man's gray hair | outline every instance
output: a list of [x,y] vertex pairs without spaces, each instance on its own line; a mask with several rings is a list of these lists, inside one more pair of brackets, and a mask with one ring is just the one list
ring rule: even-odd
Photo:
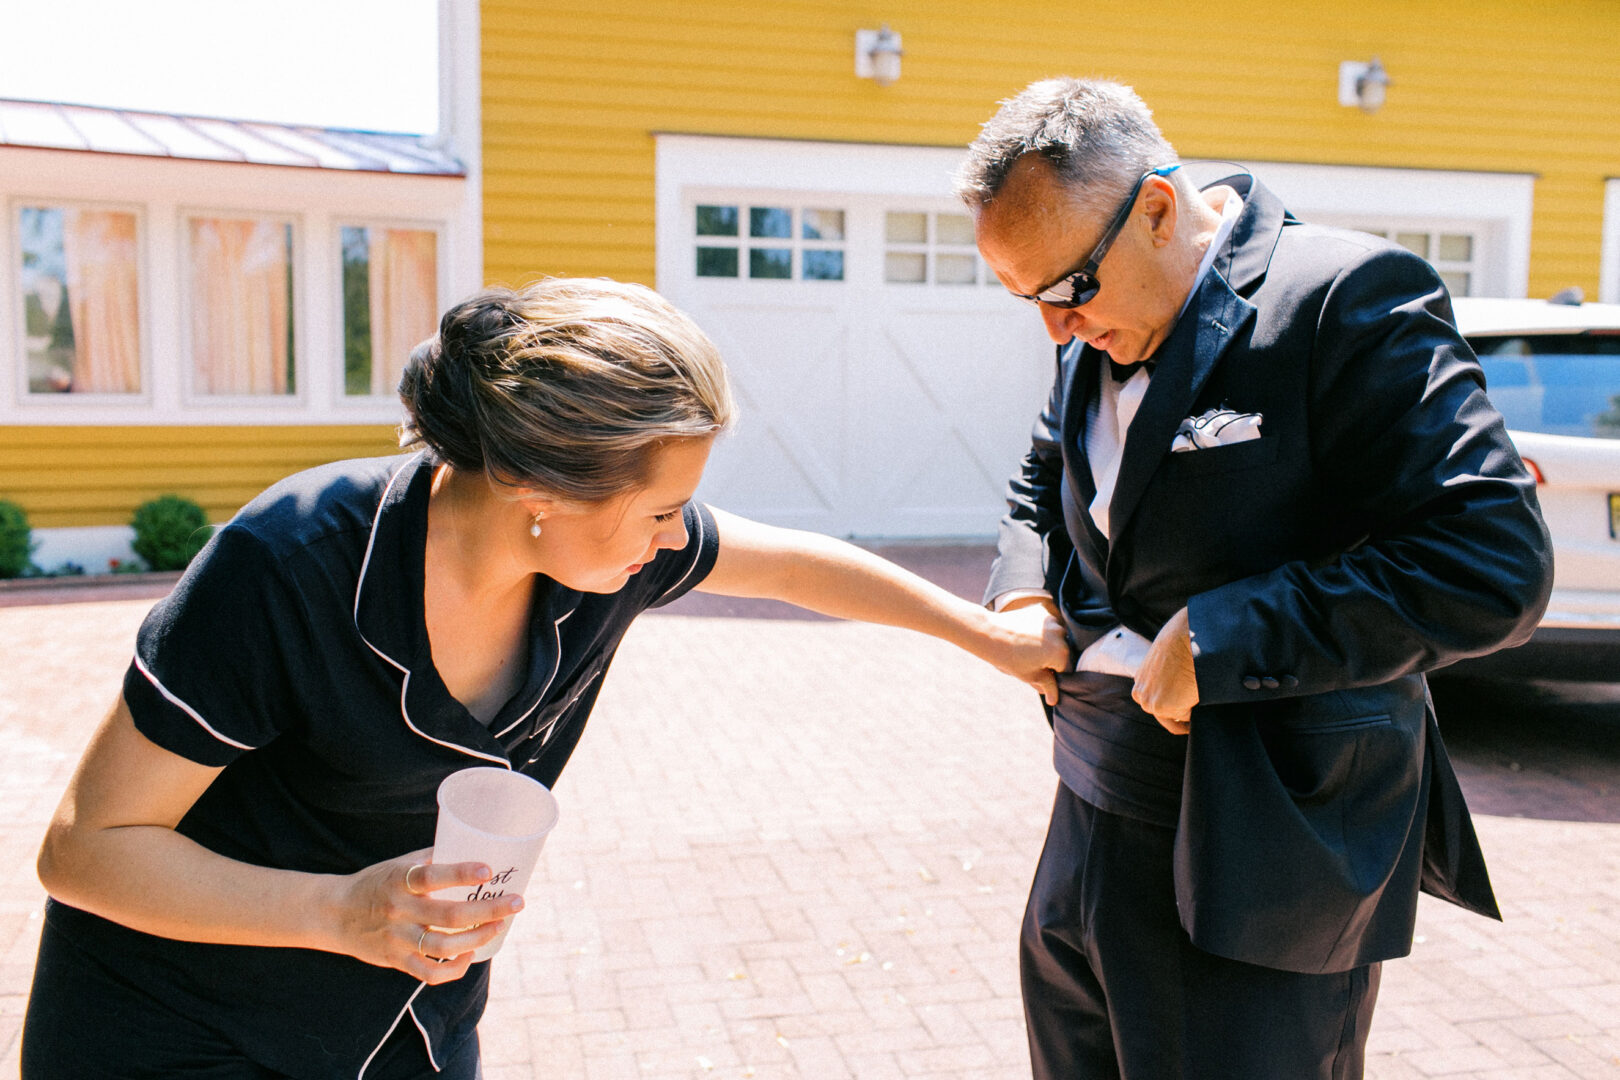
[[1151,111],[1130,87],[1109,81],[1062,77],[1036,82],[1003,103],[968,149],[968,157],[955,177],[955,193],[970,207],[985,207],[999,194],[1015,163],[1027,153],[1037,153],[1047,160],[1082,207],[1105,213],[1121,200],[1144,172],[1180,160],[1153,120]]

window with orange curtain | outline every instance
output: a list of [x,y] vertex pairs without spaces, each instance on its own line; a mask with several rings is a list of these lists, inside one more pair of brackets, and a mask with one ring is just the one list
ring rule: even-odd
[[435,231],[352,226],[341,228],[345,393],[350,396],[393,396],[411,349],[436,331],[438,319],[437,238]]
[[131,212],[55,206],[22,206],[19,213],[25,361],[28,394],[135,394],[141,390],[140,324],[136,216]]
[[249,218],[194,217],[187,220],[188,272],[187,294],[193,393],[210,396],[270,396],[294,394],[295,380],[292,226],[285,222]]

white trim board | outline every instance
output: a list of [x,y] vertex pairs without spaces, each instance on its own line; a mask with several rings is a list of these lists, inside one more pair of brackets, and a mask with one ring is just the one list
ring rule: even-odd
[[1599,300],[1608,303],[1620,303],[1620,179],[1606,179],[1605,185],[1604,214],[1603,218]]

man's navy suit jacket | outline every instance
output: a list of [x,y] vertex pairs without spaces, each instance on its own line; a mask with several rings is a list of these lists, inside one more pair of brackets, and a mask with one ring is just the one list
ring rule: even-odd
[[[1446,289],[1426,261],[1373,236],[1298,223],[1252,176],[1226,178],[1246,202],[1231,234],[1155,361],[1151,382],[1130,429],[1111,507],[1112,543],[1099,534],[1086,510],[1095,493],[1082,435],[1101,357],[1077,339],[1058,350],[1057,380],[1009,499],[988,594],[1042,587],[1056,596],[1078,650],[1118,621],[1151,640],[1175,611],[1188,607],[1200,701],[1192,716],[1174,861],[1180,919],[1196,946],[1233,959],[1299,972],[1336,971],[1409,953],[1419,888],[1499,919],[1471,823],[1430,707],[1423,671],[1523,641],[1536,626],[1551,587],[1551,553],[1532,483],[1485,392],[1481,368],[1453,325]],[[1217,407],[1262,414],[1260,439],[1191,452],[1169,452],[1180,420]]]

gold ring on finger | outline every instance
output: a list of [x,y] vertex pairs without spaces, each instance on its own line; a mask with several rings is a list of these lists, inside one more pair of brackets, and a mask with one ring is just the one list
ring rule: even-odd
[[417,891],[412,885],[411,880],[411,876],[413,872],[422,868],[422,864],[413,864],[406,870],[404,882],[407,892],[418,895]]
[[431,928],[424,926],[418,941],[417,949],[420,955],[428,959],[435,959],[425,954],[425,938]]

